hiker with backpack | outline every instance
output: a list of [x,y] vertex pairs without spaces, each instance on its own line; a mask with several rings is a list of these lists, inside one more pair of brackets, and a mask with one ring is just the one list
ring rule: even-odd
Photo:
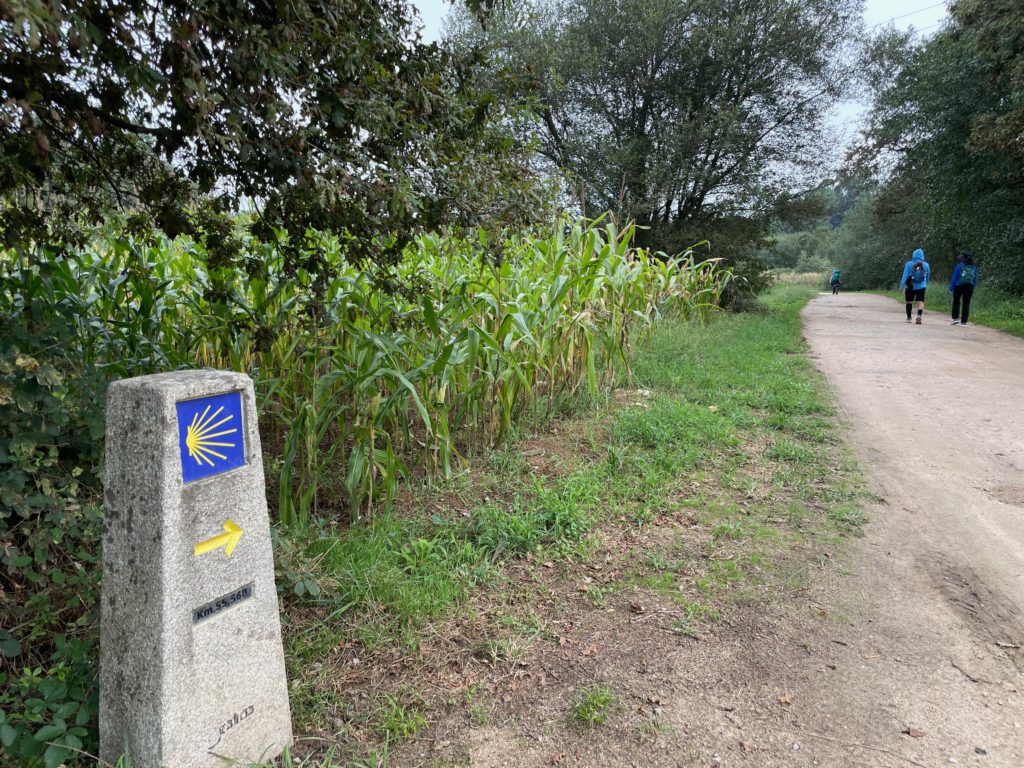
[[930,277],[930,266],[925,260],[925,255],[923,250],[919,248],[913,252],[912,259],[905,264],[900,284],[905,291],[906,323],[912,322],[912,311],[914,302],[917,301],[917,313],[916,324],[922,324],[922,320],[927,283]]
[[832,289],[832,294],[837,295],[839,291],[839,286],[841,285],[840,274],[840,268],[835,268],[832,273],[830,281],[830,285]]
[[951,325],[966,326],[972,297],[977,284],[978,269],[970,252],[962,252],[951,278],[949,290],[953,297]]

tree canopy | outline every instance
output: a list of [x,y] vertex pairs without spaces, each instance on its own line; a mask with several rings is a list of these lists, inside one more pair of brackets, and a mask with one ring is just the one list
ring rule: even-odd
[[861,0],[533,0],[498,13],[485,31],[465,20],[453,34],[464,45],[489,41],[493,69],[520,72],[523,88],[515,97],[532,97],[532,119],[519,127],[537,138],[546,160],[571,174],[585,214],[612,210],[649,228],[645,239],[669,250],[684,246],[733,220],[757,218],[773,210],[795,188],[817,181],[826,150],[823,117],[849,83],[849,52],[860,26]]
[[986,282],[1015,292],[1024,292],[1024,158],[1024,36],[1024,8],[1017,2],[964,0],[953,5],[949,23],[939,33],[918,44],[904,35],[886,34],[868,51],[867,67],[874,90],[874,103],[864,141],[856,156],[861,171],[874,175],[877,189],[860,203],[852,223],[858,233],[846,232],[838,255],[854,285],[879,285],[880,265],[901,263],[915,247],[923,246],[934,268],[949,273],[960,250],[973,251]]
[[[251,210],[253,235],[270,240],[278,227],[298,238],[310,227],[353,233],[348,246],[355,258],[389,261],[417,230],[452,222],[479,223],[482,218],[517,220],[531,201],[504,192],[527,173],[518,146],[494,125],[491,103],[473,97],[472,60],[456,60],[436,45],[423,43],[413,28],[413,11],[406,0],[298,0],[286,3],[209,0],[190,2],[0,0],[0,229],[6,244],[73,239],[112,210],[124,211],[141,230],[154,225],[170,235],[209,233],[219,213]],[[228,252],[233,240],[219,239]]]

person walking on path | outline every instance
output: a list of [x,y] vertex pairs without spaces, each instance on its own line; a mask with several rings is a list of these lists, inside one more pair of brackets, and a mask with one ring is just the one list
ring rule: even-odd
[[952,274],[949,289],[953,298],[952,303],[951,324],[963,326],[967,325],[972,296],[977,284],[978,270],[970,252],[963,252]]
[[917,301],[917,314],[916,323],[921,325],[924,307],[926,289],[930,274],[930,266],[925,260],[925,255],[923,250],[919,248],[913,252],[912,259],[905,264],[900,284],[905,289],[906,313],[906,322],[910,323],[912,319],[913,302]]
[[840,269],[835,268],[832,273],[830,281],[830,285],[832,289],[832,295],[837,295],[841,284],[840,275]]

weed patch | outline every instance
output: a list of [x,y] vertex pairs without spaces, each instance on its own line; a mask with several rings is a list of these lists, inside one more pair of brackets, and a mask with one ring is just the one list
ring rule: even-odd
[[375,719],[378,730],[388,743],[404,740],[415,735],[419,730],[426,726],[426,720],[417,705],[403,702],[393,695],[386,694],[381,697]]
[[[637,355],[634,371],[637,383],[654,393],[649,407],[619,413],[610,431],[612,445],[628,446],[624,470],[658,465],[666,457],[676,468],[664,476],[649,470],[646,478],[656,477],[661,497],[676,498],[676,510],[692,509],[705,534],[684,536],[682,550],[672,550],[671,559],[690,562],[685,580],[668,571],[669,554],[650,556],[632,582],[680,605],[696,594],[700,598],[691,605],[712,606],[731,595],[770,597],[773,589],[789,589],[803,585],[799,554],[812,537],[831,542],[835,536],[855,533],[864,524],[856,467],[839,444],[836,418],[823,381],[807,360],[800,330],[799,312],[815,291],[805,285],[789,284],[777,286],[765,299],[763,313],[727,316],[710,326],[698,328],[664,326]],[[681,634],[697,634],[696,624],[709,618],[708,611],[691,609],[671,626]]]
[[610,686],[603,684],[595,684],[579,691],[576,696],[570,714],[572,720],[579,725],[590,727],[604,724],[610,715],[615,703],[615,697]]

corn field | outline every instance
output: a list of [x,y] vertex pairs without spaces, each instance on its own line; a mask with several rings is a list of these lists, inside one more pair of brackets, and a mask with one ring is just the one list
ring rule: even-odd
[[576,398],[601,396],[630,374],[631,347],[662,318],[706,320],[730,276],[713,261],[696,262],[689,253],[674,260],[631,247],[632,229],[560,221],[548,237],[523,236],[494,243],[481,234],[475,242],[432,236],[421,237],[387,279],[345,263],[339,239],[311,233],[309,246],[331,264],[333,277],[326,284],[297,269],[286,270],[280,254],[265,245],[253,256],[261,266],[250,275],[210,267],[201,243],[177,241],[145,246],[115,238],[41,265],[6,263],[8,300],[25,308],[40,300],[59,307],[77,326],[66,359],[80,377],[105,370],[107,378],[184,367],[203,366],[247,371],[255,381],[268,472],[278,480],[277,511],[283,525],[300,525],[345,508],[354,520],[392,502],[400,480],[416,468],[433,477],[451,475],[473,447],[496,445],[521,418],[541,418]]

